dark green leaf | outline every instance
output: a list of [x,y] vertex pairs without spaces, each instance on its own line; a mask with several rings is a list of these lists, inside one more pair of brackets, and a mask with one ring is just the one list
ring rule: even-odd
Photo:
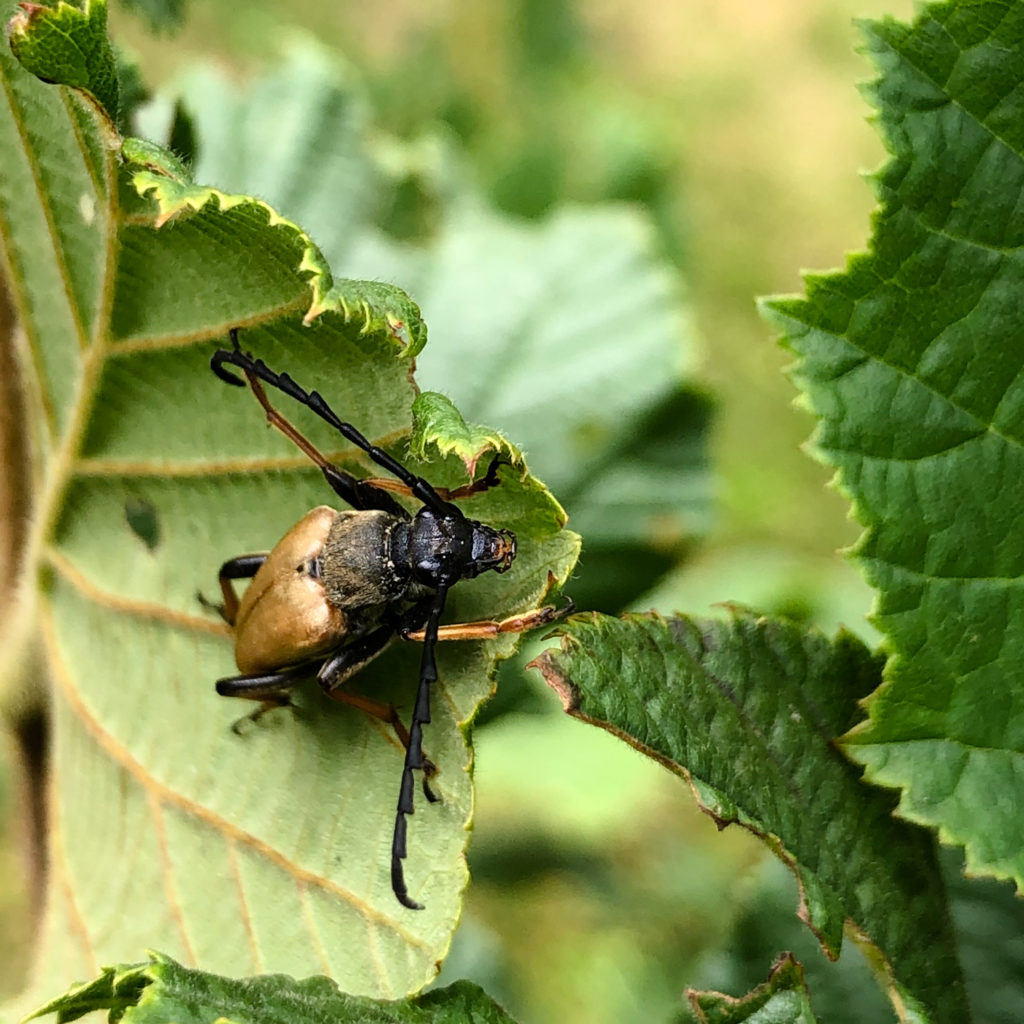
[[712,992],[688,992],[688,996],[701,1024],[739,1024],[750,1021],[760,1024],[815,1024],[816,1019],[811,1009],[801,967],[791,955],[787,954],[775,965],[767,982],[745,996],[738,998]]
[[808,299],[774,299],[765,308],[799,358],[795,378],[820,421],[814,440],[820,456],[836,468],[839,483],[865,530],[853,554],[879,595],[874,618],[892,655],[882,687],[866,702],[869,718],[844,739],[851,756],[866,765],[870,780],[901,790],[899,811],[905,818],[935,827],[944,841],[965,845],[968,871],[1024,881],[1024,816],[1020,812],[1020,764],[1024,749],[1024,445],[1024,319],[1022,315],[1024,216],[1019,197],[1024,186],[1024,2],[995,2],[931,4],[910,27],[890,21],[867,26],[868,50],[884,73],[872,90],[881,112],[879,123],[893,157],[875,179],[881,200],[870,251],[851,258],[845,272],[807,278]]
[[1017,1024],[1024,1019],[1024,902],[1016,894],[1011,884],[990,879],[969,879],[963,875],[963,859],[958,850],[947,850],[943,859],[958,942],[959,954],[967,984],[968,996],[976,1020],[990,1024]]
[[791,873],[781,861],[765,860],[742,890],[743,905],[733,924],[728,941],[713,957],[706,957],[693,979],[695,987],[731,992],[742,992],[756,985],[764,975],[764,965],[781,950],[788,950],[799,960],[816,1017],[830,1024],[877,1024],[893,1020],[893,1010],[884,993],[874,982],[869,960],[853,943],[845,943],[838,963],[829,961],[812,935],[792,910],[799,901],[798,887]]
[[356,997],[340,992],[334,982],[324,977],[313,977],[300,981],[280,974],[237,980],[187,969],[162,954],[151,954],[150,963],[105,968],[96,980],[75,987],[36,1010],[28,1020],[56,1013],[59,1024],[72,1021],[91,1011],[109,1010],[108,1021],[129,1024],[209,1024],[233,1022],[248,1024],[514,1024],[511,1018],[478,987],[464,981],[409,1000],[388,1002]]
[[845,922],[868,944],[893,997],[928,1021],[964,1021],[964,997],[933,839],[924,830],[892,820],[892,794],[862,785],[855,768],[835,750],[832,741],[857,719],[857,701],[877,686],[882,662],[849,634],[840,633],[834,642],[800,627],[736,614],[730,622],[634,615],[624,619],[576,616],[563,628],[562,652],[548,651],[536,662],[573,716],[611,731],[688,780],[702,806],[722,825],[738,822],[758,835],[794,870],[801,887],[801,913],[831,957],[838,956]]

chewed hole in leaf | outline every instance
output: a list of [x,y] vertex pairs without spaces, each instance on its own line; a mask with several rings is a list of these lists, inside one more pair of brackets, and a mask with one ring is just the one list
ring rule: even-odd
[[146,546],[150,552],[155,551],[160,544],[161,536],[160,522],[157,510],[153,505],[146,501],[138,498],[130,497],[125,501],[125,516],[127,524],[131,530]]

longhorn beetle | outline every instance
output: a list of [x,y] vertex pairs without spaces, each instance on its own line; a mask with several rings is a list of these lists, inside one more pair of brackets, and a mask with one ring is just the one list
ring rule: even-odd
[[[572,609],[548,606],[505,620],[443,625],[439,624],[451,586],[486,571],[507,572],[517,553],[514,533],[467,518],[453,502],[499,484],[497,457],[481,480],[453,490],[437,488],[413,473],[333,412],[318,392],[304,390],[286,373],[277,373],[239,347],[237,327],[229,331],[233,349],[220,349],[211,357],[211,370],[226,383],[251,389],[271,424],[289,438],[321,471],[332,490],[353,509],[349,512],[318,506],[297,522],[268,554],[245,554],[223,563],[218,576],[224,603],[215,607],[234,630],[236,663],[241,674],[216,681],[218,694],[261,701],[254,719],[273,707],[290,705],[287,689],[313,674],[328,697],[354,706],[390,724],[406,747],[391,851],[391,884],[399,903],[413,910],[423,907],[408,895],[403,866],[407,848],[407,816],[414,812],[414,770],[422,771],[425,798],[436,801],[428,781],[436,770],[423,752],[422,729],[430,720],[431,687],[438,679],[434,650],[439,640],[482,639],[502,633],[523,631],[559,618]],[[344,683],[381,652],[396,636],[423,643],[419,683],[410,727],[406,729],[394,706],[341,689]],[[310,409],[396,479],[360,479],[334,465],[271,404],[262,385],[268,384]],[[388,492],[410,495],[422,504],[413,515]],[[252,578],[241,599],[235,594],[233,580]],[[226,367],[239,367],[245,379]]]

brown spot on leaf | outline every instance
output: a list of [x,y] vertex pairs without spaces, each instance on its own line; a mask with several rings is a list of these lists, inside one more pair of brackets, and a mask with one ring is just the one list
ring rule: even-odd
[[564,676],[555,659],[556,651],[547,649],[525,667],[538,669],[544,677],[545,681],[556,693],[562,701],[565,712],[571,714],[575,713],[579,709],[581,702],[581,694],[579,689],[571,680]]

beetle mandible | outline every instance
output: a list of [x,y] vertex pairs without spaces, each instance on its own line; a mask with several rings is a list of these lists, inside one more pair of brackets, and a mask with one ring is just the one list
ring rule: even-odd
[[[240,674],[216,681],[218,694],[261,701],[254,718],[272,708],[289,704],[288,688],[314,675],[328,697],[352,705],[390,724],[406,747],[391,850],[391,885],[398,902],[411,909],[423,909],[408,893],[403,866],[407,853],[407,816],[414,812],[414,770],[423,771],[423,792],[429,801],[437,800],[427,781],[435,769],[423,753],[422,730],[430,721],[431,688],[438,678],[434,648],[439,640],[478,639],[530,629],[562,617],[572,609],[549,606],[503,620],[443,625],[439,624],[451,586],[486,571],[507,572],[517,553],[514,533],[470,519],[452,502],[498,485],[499,458],[493,460],[484,478],[454,490],[433,487],[336,415],[317,391],[305,391],[286,373],[278,374],[240,348],[237,327],[229,330],[232,348],[215,351],[210,368],[226,383],[251,389],[271,424],[291,440],[320,469],[330,487],[352,510],[339,511],[324,505],[307,512],[268,553],[241,555],[224,563],[218,574],[224,604],[215,607],[234,630],[236,664]],[[343,684],[398,637],[423,642],[419,682],[410,727],[406,729],[394,706],[342,689]],[[310,409],[396,479],[360,479],[334,465],[270,403],[262,384],[270,385]],[[422,504],[413,515],[388,492],[410,495]],[[234,591],[233,580],[252,578],[240,600]],[[243,378],[226,368],[239,367]]]

